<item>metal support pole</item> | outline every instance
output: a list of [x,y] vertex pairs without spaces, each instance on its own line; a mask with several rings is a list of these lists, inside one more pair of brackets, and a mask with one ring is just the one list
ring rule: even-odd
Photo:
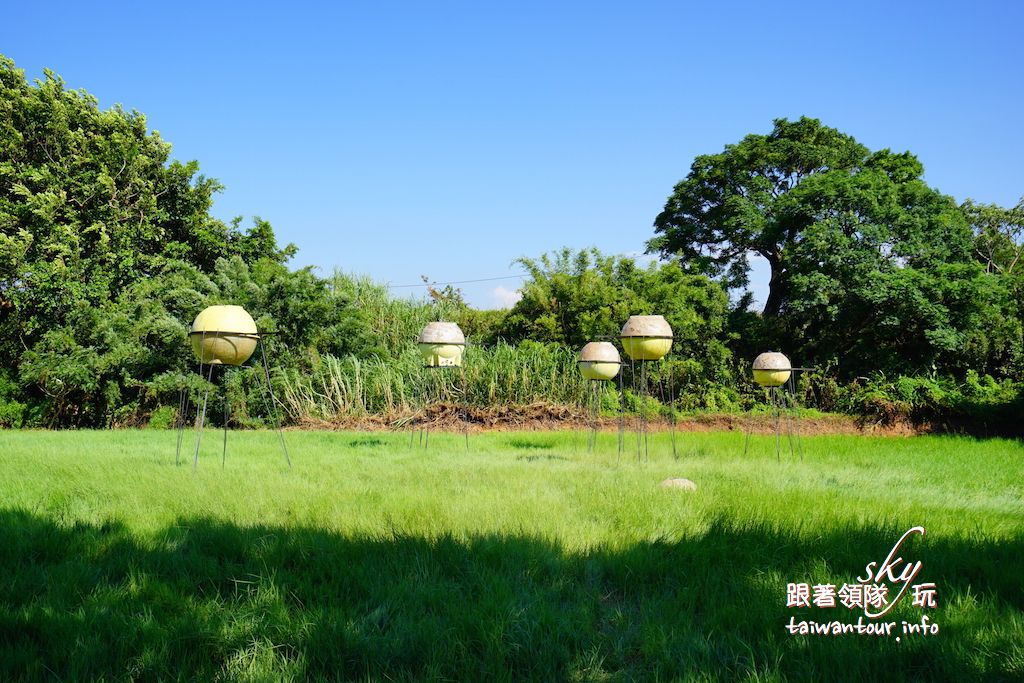
[[625,400],[623,372],[621,367],[618,375],[619,383],[620,412],[618,442],[618,456],[621,457],[625,449]]
[[787,406],[789,410],[791,452],[795,440],[797,453],[801,462],[803,461],[802,445],[799,436],[798,424],[796,420],[796,396],[795,375],[791,375],[788,386],[790,390],[788,397]]
[[676,422],[674,390],[674,371],[670,370],[668,379],[669,393],[669,407],[670,423],[672,450],[674,459],[678,459],[676,436]]
[[638,433],[638,462],[640,462],[641,446],[642,441],[643,461],[645,462],[649,461],[648,443],[647,394],[646,371],[646,361],[640,360],[640,430]]
[[745,420],[744,431],[745,431],[744,448],[743,454],[746,458],[748,451],[750,438],[753,428],[753,417],[748,410]]
[[780,429],[781,413],[778,395],[778,387],[771,387],[772,404],[774,409],[775,427],[775,440],[776,446],[777,462],[781,462],[781,457],[780,452],[781,448],[780,443]]
[[461,411],[461,420],[463,424],[466,451],[469,452],[469,433],[468,429],[469,425],[468,416],[468,397],[466,376],[465,369],[460,366],[460,372],[462,383],[462,397],[460,405]]
[[199,453],[206,414],[210,383],[212,383],[213,365],[209,365],[209,375],[207,379],[207,385],[205,389],[203,402],[201,411],[197,416],[196,430],[197,435],[194,454],[193,471],[197,468]]
[[224,430],[223,439],[222,462],[222,468],[224,468],[226,463],[226,453],[228,434],[228,427],[230,412],[228,389],[226,385],[225,379],[222,375],[222,389],[224,392]]
[[273,390],[265,348],[265,344],[260,340],[259,344],[261,351],[262,361],[268,392],[270,396],[272,412],[274,417],[275,425],[288,467],[291,469],[292,465],[286,444],[283,435],[280,416],[278,412],[278,403]]
[[186,386],[183,386],[179,395],[179,400],[178,411],[176,415],[177,441],[175,462],[176,466],[180,466],[180,458],[184,432],[187,419],[189,401],[188,400],[188,390]]

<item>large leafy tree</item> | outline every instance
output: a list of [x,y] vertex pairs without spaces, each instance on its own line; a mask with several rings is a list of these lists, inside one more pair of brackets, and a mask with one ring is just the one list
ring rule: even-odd
[[979,334],[974,344],[984,352],[993,367],[993,374],[1024,378],[1024,197],[1013,208],[1006,208],[996,205],[965,201],[962,208],[974,232],[975,256],[985,269],[991,284],[993,296],[984,336]]
[[763,314],[773,334],[767,337],[811,362],[835,361],[846,375],[877,369],[897,371],[929,370],[960,363],[957,353],[983,323],[987,285],[974,258],[971,230],[957,204],[922,181],[923,166],[911,153],[871,152],[850,137],[811,118],[792,122],[778,119],[770,135],[750,135],[718,154],[697,157],[687,178],[679,183],[655,222],[656,234],[648,248],[679,259],[684,266],[724,278],[731,287],[747,285],[749,254],[761,254],[771,266],[770,290]]
[[749,135],[736,145],[729,145],[719,154],[697,156],[687,177],[676,185],[663,210],[655,220],[655,237],[648,242],[648,251],[679,260],[687,269],[723,278],[729,287],[742,287],[748,284],[750,254],[761,255],[771,266],[769,294],[764,311],[765,315],[779,315],[786,299],[789,279],[787,258],[789,249],[800,237],[810,218],[789,194],[812,177],[830,173],[847,175],[866,159],[867,149],[852,138],[813,119],[802,118],[796,122],[776,119],[773,131],[767,135]]
[[[101,111],[95,98],[83,91],[67,89],[60,78],[47,71],[44,79],[29,84],[11,60],[0,56],[0,404],[27,406],[29,422],[58,425],[96,425],[118,420],[144,403],[157,378],[186,363],[185,325],[202,305],[229,299],[256,306],[256,314],[272,314],[298,340],[311,343],[309,318],[322,312],[317,297],[325,294],[324,286],[305,272],[291,273],[283,266],[295,247],[279,248],[270,225],[259,219],[245,232],[237,220],[227,225],[208,214],[220,184],[199,174],[197,164],[170,160],[170,145],[148,129],[143,115],[116,107]],[[248,296],[240,300],[235,261],[258,270]]]

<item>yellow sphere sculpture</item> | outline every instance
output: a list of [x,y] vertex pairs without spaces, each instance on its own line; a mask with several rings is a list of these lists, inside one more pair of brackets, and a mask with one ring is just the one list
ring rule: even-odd
[[418,347],[425,367],[459,367],[462,363],[462,356],[465,345],[465,338],[463,333],[456,323],[446,322],[430,322],[422,331],[418,340]]
[[246,362],[254,351],[259,340],[259,336],[255,322],[249,313],[242,306],[232,305],[215,305],[202,310],[192,324],[189,335],[192,348],[202,364],[236,366]]
[[646,361],[659,360],[665,356],[671,349],[673,337],[673,331],[663,316],[659,315],[635,315],[630,317],[620,333],[620,339],[627,355],[634,360]]
[[615,378],[620,370],[621,360],[618,352],[614,345],[608,342],[589,342],[580,350],[578,364],[584,377],[589,380],[610,380]]
[[755,358],[752,368],[755,382],[764,387],[779,387],[786,383],[791,375],[792,367],[788,358],[781,353],[769,351],[762,353]]

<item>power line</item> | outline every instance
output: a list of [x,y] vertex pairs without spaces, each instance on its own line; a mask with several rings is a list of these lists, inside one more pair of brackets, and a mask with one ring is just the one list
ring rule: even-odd
[[432,281],[413,284],[394,285],[388,284],[389,289],[406,288],[421,287],[441,285],[453,285],[492,281],[521,278],[528,277],[527,272],[522,274],[466,280],[459,281],[437,282]]

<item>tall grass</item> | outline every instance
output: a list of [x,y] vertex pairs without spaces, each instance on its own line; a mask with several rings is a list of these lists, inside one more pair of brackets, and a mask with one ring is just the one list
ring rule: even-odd
[[574,352],[562,346],[525,343],[515,347],[501,342],[490,348],[470,346],[466,352],[466,362],[462,368],[424,368],[414,345],[407,342],[401,352],[391,358],[323,357],[310,372],[286,371],[279,374],[285,408],[291,420],[298,421],[308,418],[326,420],[374,414],[394,415],[416,410],[432,402],[447,402],[482,408],[498,405],[527,405],[540,402],[582,407],[589,395],[589,387],[578,371]]

